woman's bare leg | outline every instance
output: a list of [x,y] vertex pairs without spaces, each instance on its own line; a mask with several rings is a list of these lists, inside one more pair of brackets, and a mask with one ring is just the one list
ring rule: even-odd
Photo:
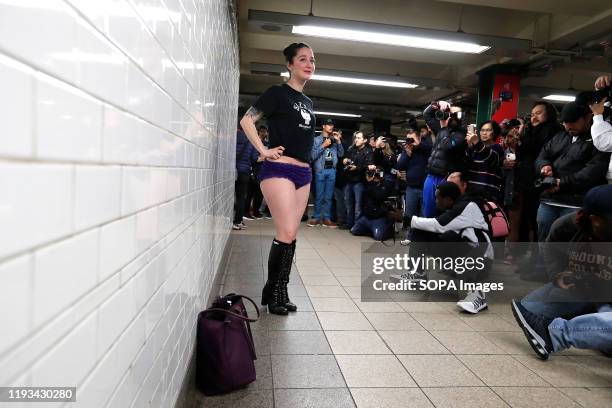
[[[289,244],[295,239],[301,218],[297,219],[296,216],[297,199],[296,198],[298,194],[292,181],[282,178],[270,178],[262,181],[260,185],[267,204],[272,215],[276,231],[276,240]],[[304,207],[300,207],[303,213]],[[299,196],[303,195],[303,191]],[[301,191],[303,188],[297,191]]]

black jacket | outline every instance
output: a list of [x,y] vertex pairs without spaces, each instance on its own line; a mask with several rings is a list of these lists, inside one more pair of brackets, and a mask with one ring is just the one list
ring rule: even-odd
[[456,171],[465,171],[465,150],[467,146],[465,139],[466,135],[466,130],[462,128],[457,129],[441,128],[439,121],[435,117],[435,111],[430,105],[423,113],[426,122],[436,135],[435,141],[427,165],[427,173],[433,175],[445,177],[449,174]]
[[396,165],[397,159],[397,155],[393,154],[389,156],[384,153],[383,149],[377,148],[373,149],[372,158],[373,164],[383,169],[385,174],[389,174],[391,170]]
[[581,206],[585,193],[592,187],[607,183],[606,175],[610,159],[610,153],[604,153],[596,150],[589,133],[582,135],[572,144],[572,135],[564,130],[555,135],[542,149],[536,161],[536,171],[539,176],[542,166],[552,165],[554,178],[560,179],[560,191],[553,194],[545,192],[541,194],[541,201],[577,206]]
[[365,174],[368,165],[373,164],[372,150],[368,144],[360,150],[354,145],[352,145],[345,154],[344,158],[352,160],[357,169],[353,171],[345,171],[346,182],[356,183],[365,181]]
[[390,183],[387,183],[381,180],[381,181],[377,183],[373,181],[366,182],[364,191],[362,204],[363,208],[363,214],[370,220],[386,217],[389,209],[385,203],[385,200],[391,195],[392,189]]
[[432,145],[431,138],[428,136],[421,141],[421,143],[417,146],[415,146],[410,157],[403,149],[397,160],[396,168],[397,170],[406,172],[406,184],[411,187],[422,189],[426,175],[426,169],[428,160],[432,150]]
[[557,121],[550,121],[535,127],[529,125],[526,129],[524,134],[516,151],[516,163],[515,182],[517,190],[533,190],[534,186],[534,182],[538,175],[536,173],[535,162],[545,144],[555,135],[564,129]]

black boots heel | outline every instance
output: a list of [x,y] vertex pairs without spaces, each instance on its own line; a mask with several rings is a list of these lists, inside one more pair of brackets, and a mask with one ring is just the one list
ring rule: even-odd
[[297,306],[290,301],[288,294],[288,288],[289,278],[292,266],[296,245],[296,239],[291,244],[289,250],[283,254],[282,263],[279,279],[281,283],[281,292],[282,302],[287,310],[293,312],[297,311]]
[[268,279],[262,291],[262,297],[261,304],[268,307],[268,312],[273,314],[282,315],[288,315],[288,310],[284,305],[283,284],[280,279],[284,259],[287,257],[286,253],[291,251],[292,244],[288,244],[274,239],[270,251],[268,262]]
[[295,240],[290,244],[284,243],[274,239],[270,251],[268,262],[268,279],[262,291],[262,297],[261,304],[268,307],[269,312],[275,314],[287,315],[287,311],[297,311],[297,306],[289,300],[287,284],[288,286],[289,278],[295,252],[296,244]]

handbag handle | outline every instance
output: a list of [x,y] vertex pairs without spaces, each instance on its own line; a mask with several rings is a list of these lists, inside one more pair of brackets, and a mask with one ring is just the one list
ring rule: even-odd
[[260,312],[258,307],[256,303],[250,298],[246,296],[242,295],[237,295],[242,298],[246,299],[252,303],[257,313],[257,318],[255,319],[243,316],[243,315],[235,313],[225,309],[217,308],[210,308],[203,311],[203,313],[209,312],[213,311],[222,312],[228,315],[233,316],[243,321],[251,322],[255,322],[259,320],[260,316]]

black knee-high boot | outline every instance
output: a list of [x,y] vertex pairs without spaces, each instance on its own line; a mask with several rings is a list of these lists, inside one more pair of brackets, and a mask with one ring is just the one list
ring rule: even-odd
[[280,281],[280,276],[283,265],[283,258],[286,257],[285,253],[291,250],[291,245],[274,239],[271,246],[268,262],[268,279],[262,291],[262,299],[261,304],[268,307],[268,311],[273,314],[283,315],[287,315],[288,311],[283,303],[282,292],[282,284]]
[[292,241],[290,250],[287,252],[283,258],[282,266],[280,274],[279,279],[281,283],[281,293],[282,301],[284,305],[287,310],[292,312],[297,311],[297,306],[290,301],[288,294],[288,290],[287,286],[289,282],[289,278],[292,266],[296,245],[296,240]]

